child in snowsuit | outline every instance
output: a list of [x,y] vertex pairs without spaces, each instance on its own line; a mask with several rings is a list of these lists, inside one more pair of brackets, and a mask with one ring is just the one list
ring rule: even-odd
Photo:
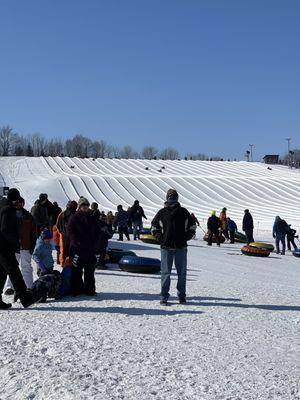
[[42,231],[40,236],[37,240],[35,248],[33,254],[33,258],[37,265],[37,272],[38,276],[46,275],[52,272],[54,263],[52,256],[52,246],[51,242],[52,236],[51,232],[47,229]]
[[35,300],[41,302],[46,302],[47,297],[49,298],[60,299],[62,296],[61,289],[62,285],[62,281],[61,272],[53,270],[51,273],[40,276],[33,284],[32,289],[32,293]]

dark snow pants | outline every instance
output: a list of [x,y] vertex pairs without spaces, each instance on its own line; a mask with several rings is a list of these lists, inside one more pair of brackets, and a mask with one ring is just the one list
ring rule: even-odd
[[249,230],[245,230],[245,234],[247,239],[247,244],[254,242],[253,233],[253,229],[250,230],[249,228]]
[[233,244],[235,243],[235,231],[229,231],[230,243]]
[[14,252],[0,250],[0,296],[1,296],[8,275],[10,279],[15,291],[17,296],[21,296],[25,292],[27,288],[23,278]]
[[213,237],[214,236],[215,236],[216,242],[219,247],[220,243],[220,232],[218,231],[209,231],[208,234],[208,239],[207,244],[211,246],[212,245]]
[[126,226],[122,226],[124,227],[119,226],[118,229],[119,235],[119,239],[117,240],[122,241],[123,241],[123,235],[124,233],[128,241],[130,238],[129,239],[128,227]]
[[[72,290],[72,295],[78,295],[84,293],[90,295],[94,295],[96,290],[95,283],[95,260],[89,260],[85,261],[80,261],[76,267],[72,266],[71,284]],[[83,279],[84,276],[84,281]]]

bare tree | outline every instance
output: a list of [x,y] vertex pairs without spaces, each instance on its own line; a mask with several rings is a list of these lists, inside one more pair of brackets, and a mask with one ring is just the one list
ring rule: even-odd
[[8,125],[6,126],[0,127],[0,147],[1,155],[4,156],[8,156],[12,147],[14,136],[13,129],[9,126]]
[[160,158],[167,160],[174,160],[179,158],[179,152],[175,149],[171,147],[169,147],[165,149],[160,153]]
[[147,146],[143,148],[141,155],[144,159],[154,159],[158,154],[159,150],[156,148],[152,146]]
[[135,159],[139,158],[139,154],[129,145],[126,145],[120,150],[120,154],[121,158],[128,159]]

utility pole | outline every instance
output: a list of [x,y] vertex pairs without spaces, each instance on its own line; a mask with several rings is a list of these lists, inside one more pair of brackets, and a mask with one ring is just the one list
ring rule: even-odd
[[249,144],[250,149],[251,161],[252,163],[253,161],[253,150],[254,144]]
[[291,164],[290,159],[291,158],[290,151],[290,144],[291,138],[286,138],[285,140],[287,141],[288,153],[288,166],[292,165]]

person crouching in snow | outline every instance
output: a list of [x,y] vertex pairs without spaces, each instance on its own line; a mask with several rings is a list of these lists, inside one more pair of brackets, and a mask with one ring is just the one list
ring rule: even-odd
[[227,225],[229,233],[230,241],[231,244],[234,244],[235,242],[235,234],[237,231],[237,226],[235,222],[231,219],[228,216],[227,221]]
[[[70,251],[69,253],[73,263],[72,272],[72,291],[74,296],[84,293],[90,296],[94,296],[96,293],[95,280],[96,250],[97,242],[101,233],[95,217],[91,213],[89,208],[90,204],[86,198],[81,197],[78,202],[78,211],[72,215],[69,221],[67,229],[70,242]],[[84,274],[84,283],[82,279],[82,274]]]
[[39,277],[33,284],[32,289],[32,293],[35,300],[41,302],[46,302],[46,299],[49,298],[59,299],[63,297],[62,292],[62,276],[59,271],[53,270],[52,272]]
[[46,275],[52,272],[54,264],[52,254],[52,242],[51,244],[52,234],[48,229],[44,229],[41,234],[37,240],[35,248],[33,254],[33,258],[37,265],[37,272],[38,276]]

